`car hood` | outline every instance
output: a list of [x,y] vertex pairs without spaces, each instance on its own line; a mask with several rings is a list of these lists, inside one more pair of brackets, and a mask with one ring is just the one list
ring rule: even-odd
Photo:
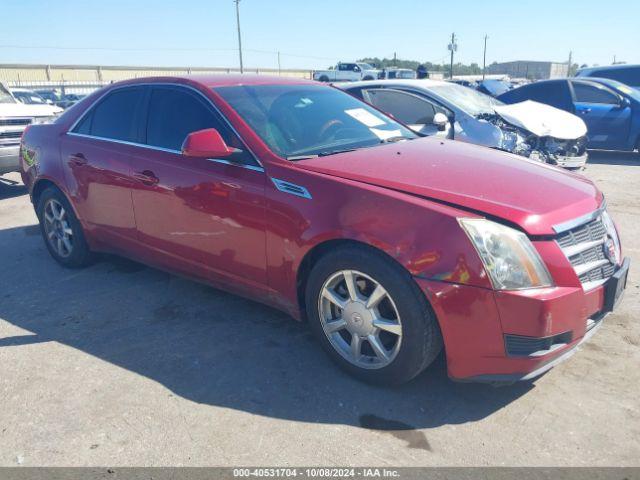
[[592,182],[580,175],[569,173],[558,168],[492,149],[464,143],[427,137],[414,140],[299,161],[297,165],[304,169],[391,189],[422,197],[505,220],[518,225],[530,235],[551,235],[555,233],[552,227],[595,211],[602,203],[602,195]]
[[548,105],[529,100],[523,102],[507,105],[494,106],[494,111],[506,121],[516,126],[527,130],[540,137],[549,136],[559,139],[568,140],[576,139],[587,135],[587,128],[585,122],[580,118],[572,114]]
[[40,105],[16,103],[0,103],[0,117],[43,117],[56,115],[63,111],[62,108],[51,105]]

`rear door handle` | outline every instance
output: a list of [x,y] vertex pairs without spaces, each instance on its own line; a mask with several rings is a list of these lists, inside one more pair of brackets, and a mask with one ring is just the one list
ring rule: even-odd
[[588,108],[580,110],[580,113],[583,114],[587,114],[591,112],[591,108]]
[[88,163],[86,157],[81,153],[75,153],[77,154],[73,154],[69,155],[69,159],[70,163],[71,163],[78,166],[86,165]]
[[146,185],[154,185],[160,182],[159,180],[151,170],[145,170],[141,172],[136,172],[132,175],[135,179]]

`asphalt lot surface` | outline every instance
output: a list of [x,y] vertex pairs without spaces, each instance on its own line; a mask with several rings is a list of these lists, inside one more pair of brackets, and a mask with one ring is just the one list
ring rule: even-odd
[[52,261],[44,247],[28,197],[16,175],[5,176],[0,186],[0,465],[54,466],[140,465],[144,466],[337,465],[371,466],[488,465],[640,466],[640,155],[595,152],[585,174],[598,183],[622,232],[624,252],[633,259],[626,296],[619,310],[608,317],[599,332],[573,357],[534,382],[498,388],[449,381],[442,358],[412,383],[392,390],[360,384],[337,369],[314,341],[306,328],[278,311],[133,262],[108,256],[85,270],[65,270]]

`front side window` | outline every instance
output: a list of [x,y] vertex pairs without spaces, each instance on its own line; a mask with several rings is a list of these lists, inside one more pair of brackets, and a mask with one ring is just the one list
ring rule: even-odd
[[428,125],[432,124],[436,111],[433,104],[415,95],[396,90],[386,89],[373,89],[364,91],[365,99],[370,103],[381,110],[392,115],[396,119],[408,125]]
[[416,134],[397,122],[346,93],[334,88],[318,85],[246,85],[219,87],[214,89],[231,106],[267,145],[273,152],[285,158],[313,155],[327,155],[341,151],[374,146],[390,141],[416,138]]
[[226,125],[199,94],[183,88],[167,86],[169,87],[154,87],[151,92],[149,103],[146,130],[146,144],[153,146],[177,151],[181,151],[183,143],[189,134],[204,129],[215,128],[220,134],[228,146],[242,150],[238,155],[234,155],[233,161],[249,161],[250,154],[245,149],[241,141]]
[[576,102],[581,103],[608,104],[618,104],[618,98],[603,87],[592,85],[576,82],[573,84]]
[[138,134],[138,125],[136,115],[142,102],[144,93],[142,88],[122,88],[109,94],[93,108],[91,112],[85,116],[75,129],[74,133],[80,133],[108,139],[133,142],[137,140]]

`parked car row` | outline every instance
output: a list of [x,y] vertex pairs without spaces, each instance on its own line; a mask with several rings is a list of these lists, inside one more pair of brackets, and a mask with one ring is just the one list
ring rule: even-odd
[[572,117],[560,110],[557,125],[539,121],[540,106],[505,106],[493,99],[452,84],[397,80],[382,84],[354,84],[355,96],[321,83],[283,77],[218,75],[206,77],[168,77],[131,80],[108,86],[48,124],[32,124],[24,131],[20,152],[21,173],[39,219],[43,240],[52,257],[66,268],[87,266],[95,252],[117,253],[274,306],[309,324],[320,344],[339,366],[362,380],[380,383],[401,383],[415,377],[429,365],[444,347],[449,376],[465,381],[510,382],[534,378],[570,356],[577,346],[589,339],[623,297],[629,265],[600,190],[586,178],[504,152],[444,138],[424,137],[356,96],[383,107],[406,101],[406,111],[415,112],[414,124],[451,121],[450,131],[490,130],[502,144],[518,141],[521,130],[548,128],[560,139],[573,127],[561,128]]
[[615,80],[581,76],[574,78],[541,81],[519,87],[497,97],[500,101],[510,104],[531,100],[545,104],[578,116],[586,123],[588,130],[588,148],[597,149],[632,151],[640,148],[640,91]]
[[61,108],[42,102],[19,102],[4,85],[0,82],[0,175],[16,171],[20,168],[18,159],[20,140],[23,132],[28,125],[49,121],[62,112]]
[[34,90],[23,88],[11,88],[10,91],[14,98],[20,102],[26,104],[45,104],[54,105],[63,109],[65,109],[71,106],[86,96],[87,95],[69,93],[65,94],[58,93],[55,89],[38,89]]
[[509,105],[473,89],[448,82],[429,80],[408,80],[386,81],[373,81],[336,84],[342,89],[382,110],[422,134],[435,135],[494,148],[562,167],[576,169],[584,167],[587,161],[587,128],[582,120],[576,116],[540,103],[530,101],[514,105]]

